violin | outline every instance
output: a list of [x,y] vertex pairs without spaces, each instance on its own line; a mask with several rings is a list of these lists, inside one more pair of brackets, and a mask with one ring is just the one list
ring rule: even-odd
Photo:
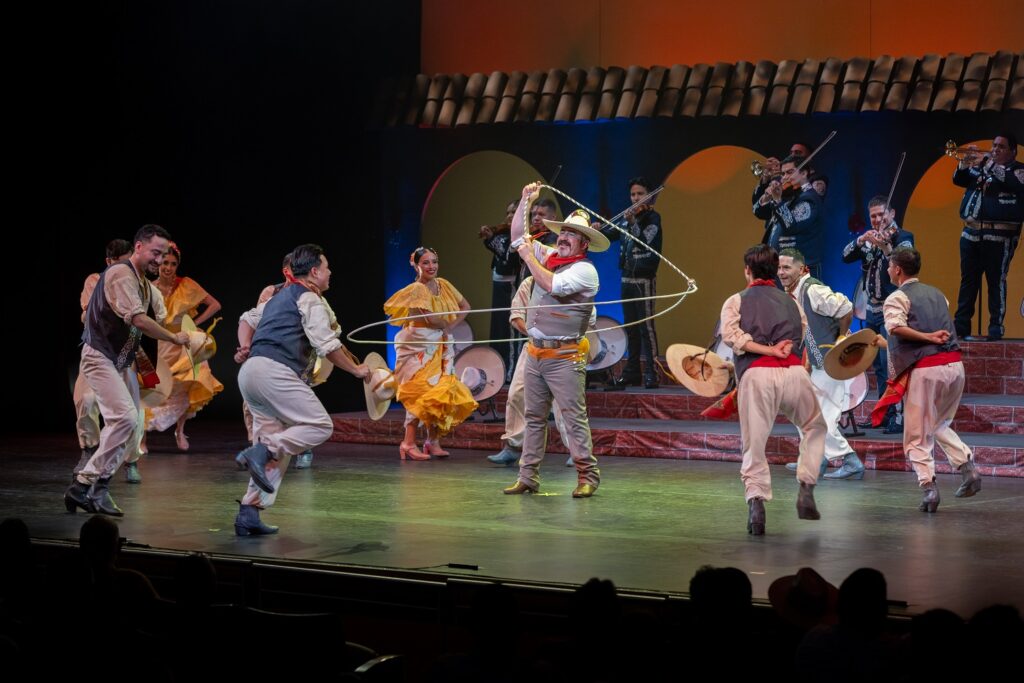
[[626,217],[628,220],[631,216],[634,218],[638,218],[645,213],[653,209],[653,204],[642,203],[635,206],[625,212]]
[[482,226],[479,230],[478,236],[482,239],[489,239],[493,236],[498,234],[510,232],[511,225],[509,222],[490,226]]
[[802,192],[802,185],[791,181],[781,183],[781,195],[783,200],[788,200],[799,196]]

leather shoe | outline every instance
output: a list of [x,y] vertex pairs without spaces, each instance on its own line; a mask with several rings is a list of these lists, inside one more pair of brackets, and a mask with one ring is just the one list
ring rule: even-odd
[[65,491],[64,500],[67,512],[71,513],[75,513],[77,508],[81,508],[84,512],[91,513],[95,512],[88,494],[90,488],[90,484],[84,484],[78,481],[76,476],[70,487]]
[[110,477],[99,478],[89,489],[89,496],[94,512],[107,515],[119,517],[123,516],[123,512],[117,505],[109,493],[109,487]]
[[801,482],[796,505],[799,519],[816,520],[820,519],[820,514],[817,509],[813,494],[814,485]]
[[659,387],[659,382],[657,377],[649,377],[644,379],[644,387],[647,389],[655,389]]
[[242,451],[239,455],[245,459],[249,473],[256,486],[267,493],[274,493],[275,488],[266,478],[265,471],[265,467],[271,457],[269,451],[263,443],[258,443]]
[[623,391],[626,389],[627,383],[626,379],[622,377],[615,379],[611,379],[600,389],[605,392]]
[[306,469],[310,468],[313,460],[313,451],[308,450],[296,456],[296,464],[295,466],[297,470]]
[[132,462],[130,463],[125,463],[124,468],[126,482],[132,484],[140,484],[142,481],[137,462]]
[[572,497],[577,498],[585,498],[590,497],[597,491],[597,487],[588,483],[580,483],[574,490],[572,493]]
[[823,475],[824,479],[836,480],[839,479],[849,479],[862,480],[864,475],[864,466],[855,452],[850,452],[844,456],[843,464],[840,468],[832,472]]
[[969,460],[960,466],[959,470],[962,476],[962,482],[955,493],[955,497],[970,497],[981,491],[981,477],[975,467],[973,460]]
[[[824,474],[827,470],[829,465],[829,459],[823,457],[819,472],[819,478],[823,476],[828,476]],[[786,469],[792,472],[796,472],[797,468],[797,462],[786,463]]]
[[506,445],[499,453],[493,455],[487,456],[487,459],[494,464],[505,465],[512,465],[518,463],[521,453]]
[[930,513],[936,513],[940,501],[940,497],[938,488],[934,481],[924,484],[922,487],[924,495],[919,506],[919,511]]
[[764,499],[760,497],[754,497],[748,501],[749,510],[748,519],[748,534],[753,535],[764,535],[766,523],[766,513],[764,503]]
[[503,493],[507,495],[518,495],[528,493],[533,493],[536,491],[522,482],[517,480],[517,482],[511,486],[503,489]]
[[279,527],[265,524],[259,519],[259,508],[251,505],[245,505],[240,503],[240,508],[234,524],[236,536],[265,535],[275,534],[279,531]]

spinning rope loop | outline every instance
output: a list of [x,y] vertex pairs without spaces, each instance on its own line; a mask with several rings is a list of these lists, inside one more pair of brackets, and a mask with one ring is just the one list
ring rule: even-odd
[[[681,304],[688,295],[698,291],[696,282],[666,257],[645,243],[567,194],[552,186],[541,184],[538,188],[545,188],[566,199],[585,211],[602,223],[621,233],[622,237],[636,242],[645,249],[654,254],[678,274],[687,284],[687,288],[683,291],[666,294],[615,300],[593,302],[594,306],[664,299],[676,299],[673,303],[662,311],[636,321],[621,324],[603,329],[610,330],[641,324],[668,313]],[[391,340],[367,340],[354,338],[357,334],[365,330],[398,322],[422,319],[445,314],[441,312],[433,312],[388,319],[367,324],[353,330],[345,336],[348,341],[359,344],[378,344],[395,345],[409,342],[399,342]],[[519,310],[532,310],[544,308],[557,308],[578,307],[580,303],[566,303],[516,307]],[[510,312],[514,307],[508,307],[471,309],[462,312],[471,314],[501,312]],[[523,341],[523,336],[504,339],[493,339],[473,340],[470,344],[482,344]],[[466,342],[453,339],[448,339],[430,343],[437,344],[461,344]],[[661,191],[662,187],[648,194],[633,206],[646,202],[653,196]],[[522,202],[524,217],[528,214],[529,202]]]

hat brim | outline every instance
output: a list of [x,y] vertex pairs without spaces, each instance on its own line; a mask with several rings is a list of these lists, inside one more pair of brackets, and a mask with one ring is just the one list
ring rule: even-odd
[[871,367],[878,353],[879,348],[872,343],[877,333],[870,329],[866,328],[838,342],[826,355],[824,359],[824,370],[831,378],[839,380],[847,380],[861,374]]
[[484,401],[496,395],[504,385],[505,371],[505,364],[500,354],[491,347],[483,346],[476,346],[464,349],[455,357],[453,365],[456,377],[461,378],[465,370],[472,367],[482,370],[486,377],[486,381],[475,393],[471,388],[470,392],[476,401]]
[[564,229],[569,229],[580,233],[586,237],[589,241],[588,252],[602,252],[607,250],[610,246],[610,241],[603,233],[588,226],[582,226],[576,223],[553,221],[544,219],[543,223],[555,234],[559,234]]
[[[595,328],[587,333],[590,343],[590,353],[587,370],[594,371],[607,368],[618,362],[625,354],[628,344],[627,334],[618,321],[606,316],[598,316]],[[601,349],[601,341],[605,342],[605,349]]]
[[[382,418],[386,413],[390,407],[392,399],[379,399],[373,392],[373,386],[369,383],[363,381],[364,394],[366,401],[367,411],[371,419],[376,421]],[[385,361],[380,355],[375,352],[370,352],[365,358],[363,362],[367,367],[371,373],[375,370],[380,369],[391,370]]]
[[[708,397],[716,397],[721,395],[728,387],[732,373],[732,365],[715,353],[698,346],[687,344],[673,344],[666,350],[666,362],[671,373],[685,388],[698,395]],[[693,377],[685,371],[684,364],[688,357],[706,361],[702,368],[703,379]]]

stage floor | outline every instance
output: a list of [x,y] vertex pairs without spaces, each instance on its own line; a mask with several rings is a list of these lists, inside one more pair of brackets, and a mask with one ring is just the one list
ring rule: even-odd
[[[783,467],[772,467],[776,498],[767,504],[767,536],[754,538],[746,534],[746,505],[736,463],[628,457],[601,457],[603,485],[592,499],[573,500],[574,470],[564,466],[565,457],[554,455],[543,466],[541,495],[505,496],[500,490],[515,481],[515,469],[490,465],[479,451],[454,451],[448,460],[400,463],[396,447],[327,443],[317,450],[312,470],[288,472],[277,505],[262,516],[283,529],[278,536],[236,539],[231,523],[248,478],[234,468],[233,455],[245,437],[238,426],[199,422],[192,430],[192,452],[178,454],[169,435],[157,435],[142,465],[143,484],[131,487],[118,476],[111,491],[126,513],[119,526],[129,540],[157,548],[404,569],[429,568],[463,576],[578,584],[594,576],[612,579],[619,587],[684,593],[695,570],[705,564],[739,567],[750,575],[756,597],[765,598],[771,580],[811,565],[837,586],[854,569],[870,565],[887,576],[890,599],[906,602],[911,613],[942,606],[966,616],[996,601],[1024,607],[1024,539],[1019,518],[1024,510],[1024,479],[986,477],[981,494],[969,499],[953,498],[959,476],[939,475],[942,502],[937,515],[917,511],[920,495],[911,473],[868,471],[863,481],[823,482],[815,489],[822,520],[798,521],[795,510],[796,481]],[[0,446],[5,472],[0,487],[0,518],[20,516],[36,538],[74,539],[85,516],[65,514],[61,497],[77,455],[75,440],[63,435],[7,438]],[[478,571],[445,569],[448,563],[478,566]]]

